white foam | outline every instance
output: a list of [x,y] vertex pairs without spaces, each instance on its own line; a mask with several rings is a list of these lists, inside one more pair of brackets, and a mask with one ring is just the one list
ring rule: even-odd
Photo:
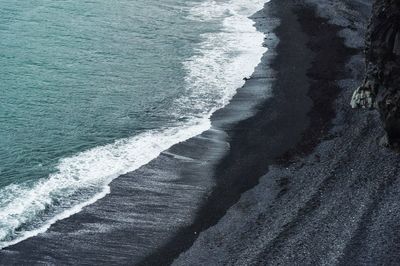
[[212,113],[226,105],[236,93],[237,89],[243,86],[245,82],[242,78],[251,76],[259,62],[263,54],[267,49],[262,46],[265,35],[254,27],[255,22],[248,18],[262,8],[266,1],[257,0],[227,1],[213,1],[209,0],[193,7],[190,11],[190,17],[200,23],[205,22],[207,23],[212,22],[221,24],[221,30],[216,32],[212,31],[202,34],[203,43],[195,50],[195,55],[184,63],[184,67],[188,73],[186,77],[187,88],[189,96],[178,99],[178,101],[184,102],[188,110],[196,110],[197,113]]
[[[175,144],[195,136],[210,128],[210,120],[206,118],[194,120],[189,124],[157,131],[150,131],[130,138],[117,141],[113,144],[95,148],[62,160],[58,166],[58,171],[47,179],[40,180],[32,187],[21,185],[12,185],[0,190],[1,197],[0,204],[0,238],[4,241],[0,243],[1,248],[11,245],[45,231],[58,220],[66,218],[75,213],[81,211],[83,207],[93,203],[106,195],[110,191],[109,184],[112,180],[122,174],[133,171],[146,164],[156,157],[163,151]],[[58,202],[63,202],[61,212],[56,211],[50,219],[43,221],[35,221],[36,215],[54,205]],[[39,229],[26,230],[19,232],[18,228],[30,222],[35,222]],[[82,195],[82,191],[91,196],[74,206],[77,194]]]
[[[200,23],[219,22],[221,26],[221,31],[205,33],[201,36],[203,40],[196,50],[195,55],[184,63],[187,74],[185,81],[187,90],[186,96],[176,100],[176,105],[183,106],[192,114],[197,114],[183,124],[179,124],[174,127],[151,131],[127,139],[119,140],[112,144],[96,148],[80,153],[75,156],[61,160],[58,166],[57,172],[33,185],[11,185],[0,190],[0,248],[15,244],[45,231],[58,220],[66,218],[80,211],[86,206],[95,202],[110,192],[109,183],[119,175],[135,170],[151,161],[163,151],[175,144],[186,140],[199,134],[211,127],[210,116],[216,110],[226,105],[236,92],[244,83],[243,77],[250,77],[266,49],[261,45],[264,39],[264,34],[256,30],[253,21],[247,18],[263,7],[265,1],[257,0],[248,0],[236,1],[232,0],[223,2],[211,1],[206,1],[193,7],[190,12],[192,18]],[[52,216],[40,215],[44,212],[49,212]]]

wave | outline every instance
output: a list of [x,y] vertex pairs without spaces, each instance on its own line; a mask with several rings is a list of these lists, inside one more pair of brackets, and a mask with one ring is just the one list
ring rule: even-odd
[[121,175],[135,170],[148,163],[170,147],[197,135],[211,128],[210,118],[213,112],[225,106],[244,83],[243,77],[250,77],[266,49],[261,45],[264,39],[264,34],[256,30],[253,21],[248,18],[263,7],[265,1],[253,0],[220,2],[208,1],[193,6],[190,11],[190,18],[201,23],[215,22],[221,25],[221,31],[204,33],[201,37],[202,41],[191,58],[182,64],[187,73],[185,78],[187,94],[174,102],[181,107],[180,114],[193,114],[184,122],[172,127],[149,131],[126,139],[118,140],[115,143],[91,149],[60,161],[55,173],[32,184],[13,184],[0,190],[0,249],[9,246],[46,231],[51,225],[76,213],[110,193],[110,182]]
[[[150,131],[127,139],[119,140],[112,144],[96,148],[83,152],[72,157],[61,160],[56,173],[51,175],[48,179],[44,179],[36,183],[33,187],[21,185],[12,185],[0,190],[2,197],[0,201],[0,237],[3,241],[0,244],[2,248],[18,242],[48,229],[50,225],[58,220],[63,219],[79,211],[84,207],[95,202],[110,192],[109,183],[121,174],[133,171],[146,164],[156,157],[163,151],[175,144],[197,135],[211,127],[209,119],[200,119],[187,125],[156,131]],[[39,215],[45,211],[46,215]]]

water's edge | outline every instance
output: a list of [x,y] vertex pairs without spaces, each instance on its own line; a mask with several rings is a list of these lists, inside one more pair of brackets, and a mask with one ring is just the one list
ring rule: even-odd
[[[276,116],[274,112],[281,109],[279,105],[286,106],[280,97],[276,100],[276,93],[273,89],[278,74],[272,66],[277,54],[276,48],[280,42],[276,36],[274,30],[280,23],[276,16],[269,7],[272,1],[263,6],[265,7],[251,17],[256,23],[257,30],[263,32],[266,37],[263,45],[268,47],[268,51],[263,56],[251,77],[233,98],[230,104],[214,113],[211,119],[213,128],[223,129],[229,150],[221,155],[212,169],[212,173],[215,177],[216,184],[212,191],[202,202],[193,223],[180,229],[167,243],[141,261],[138,265],[169,265],[183,252],[187,250],[204,230],[217,223],[230,207],[239,199],[241,194],[256,185],[261,174],[268,170],[268,159],[285,150],[297,140],[294,136],[290,141],[275,150],[268,149],[273,148],[276,136],[270,132],[280,134],[274,127]],[[297,137],[298,131],[292,134]],[[258,134],[264,135],[262,140]],[[273,147],[267,147],[269,142]]]
[[[134,171],[119,177],[110,182],[109,188],[87,201],[51,220],[49,224],[10,244],[11,246],[0,251],[1,257],[0,262],[62,261],[74,262],[80,256],[75,243],[84,247],[83,254],[92,253],[93,257],[87,259],[87,263],[100,263],[114,257],[113,261],[123,262],[142,259],[152,249],[146,242],[151,235],[158,234],[158,240],[150,240],[152,246],[159,246],[167,239],[174,236],[170,229],[190,224],[194,217],[193,210],[198,208],[210,192],[215,183],[213,171],[218,161],[225,155],[229,148],[226,132],[237,122],[252,116],[256,111],[255,107],[262,101],[271,96],[269,92],[270,76],[265,68],[266,54],[256,69],[251,79],[246,81],[246,85],[240,89],[228,105],[214,113],[211,118],[212,126],[206,123],[211,129],[199,129],[202,134],[172,146],[153,160]],[[254,17],[258,25],[265,23],[263,15],[259,11]],[[116,242],[123,246],[131,246],[122,252],[119,247],[107,248]],[[274,46],[272,34],[267,44]],[[98,246],[89,246],[95,240]],[[155,212],[150,218],[147,213]],[[100,256],[94,255],[101,252],[105,253]],[[131,243],[133,238],[137,239],[135,243]],[[112,254],[119,254],[118,259]]]

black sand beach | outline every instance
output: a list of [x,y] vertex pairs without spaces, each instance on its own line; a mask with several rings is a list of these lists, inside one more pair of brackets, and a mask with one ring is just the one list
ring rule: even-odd
[[[335,115],[333,103],[340,91],[339,85],[336,81],[345,78],[346,74],[345,64],[357,50],[344,46],[344,40],[337,35],[341,27],[329,24],[327,19],[317,16],[314,6],[298,1],[271,1],[256,17],[265,16],[267,28],[274,31],[279,41],[278,47],[273,47],[267,52],[275,55],[266,62],[275,74],[272,86],[272,97],[259,106],[256,114],[227,130],[229,136],[230,150],[216,168],[217,186],[202,209],[198,213],[196,221],[191,227],[181,231],[165,247],[144,261],[143,265],[153,265],[157,263],[169,264],[174,257],[190,246],[192,240],[198,236],[194,232],[199,232],[216,223],[225,213],[228,207],[237,201],[241,193],[256,185],[260,176],[264,175],[272,165],[289,166],[300,157],[308,155],[323,138],[328,138],[331,121]],[[279,194],[285,194],[290,178],[283,178],[279,182],[283,187]],[[217,243],[211,242],[217,247],[226,243],[222,237]],[[190,258],[193,254],[189,251],[188,261],[184,261],[184,265],[193,264]],[[242,245],[243,241],[236,239],[234,244]],[[212,258],[208,257],[207,263],[216,263]],[[195,266],[200,261],[194,261]]]
[[[378,115],[375,111],[352,110],[349,105],[352,93],[363,79],[364,66],[362,50],[365,32],[371,1],[307,1],[316,7],[316,15],[327,19],[320,18],[311,20],[313,13],[307,6],[299,9],[299,1],[279,1],[274,8],[285,6],[285,10],[293,10],[304,33],[308,35],[307,45],[315,53],[311,68],[307,72],[310,82],[310,97],[314,103],[310,113],[311,127],[304,132],[303,139],[295,150],[270,167],[268,173],[261,178],[258,185],[242,195],[240,199],[217,224],[201,234],[193,246],[175,261],[175,265],[397,265],[400,260],[398,250],[400,244],[399,223],[399,197],[400,185],[398,172],[399,158],[397,154],[379,145],[378,141],[383,135]],[[284,34],[279,34],[288,19],[282,16],[282,25],[277,28],[278,38],[284,38]],[[322,125],[320,133],[311,134],[314,125]],[[344,37],[341,42],[335,35]],[[287,46],[292,40],[281,43]],[[335,103],[330,110],[330,102]],[[344,48],[343,42],[350,48]]]
[[328,1],[324,0],[271,0],[263,10],[253,16],[259,30],[267,33],[266,44],[269,49],[253,75],[239,91],[230,105],[214,114],[212,129],[184,143],[176,145],[145,167],[116,179],[111,186],[111,194],[75,215],[52,226],[47,232],[0,251],[0,264],[5,265],[37,262],[51,264],[61,260],[68,264],[125,265],[256,265],[395,265],[400,259],[398,248],[400,244],[400,184],[397,170],[400,160],[397,154],[378,145],[377,140],[383,135],[377,112],[352,110],[349,104],[352,93],[364,77],[363,42],[372,1],[354,0]]

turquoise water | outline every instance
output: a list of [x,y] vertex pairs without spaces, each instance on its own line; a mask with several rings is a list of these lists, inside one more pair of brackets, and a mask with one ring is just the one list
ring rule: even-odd
[[209,117],[215,110],[224,106],[242,83],[242,78],[251,74],[264,50],[260,45],[264,36],[256,31],[247,17],[262,7],[262,1],[230,1],[192,1],[174,0],[156,1],[150,0],[124,1],[55,1],[51,0],[27,1],[0,1],[0,219],[0,248],[32,235],[40,228],[69,215],[108,193],[108,183],[119,175],[131,171],[148,162],[170,146],[209,129]]
[[48,175],[54,168],[60,158],[100,145],[170,123],[179,118],[170,104],[174,99],[184,94],[184,70],[181,63],[191,56],[194,47],[199,40],[200,28],[186,27],[194,22],[187,19],[184,9],[188,2],[168,1],[125,1],[111,2],[105,1],[3,1],[0,11],[0,58],[1,102],[0,135],[1,187],[14,182],[30,181]]

